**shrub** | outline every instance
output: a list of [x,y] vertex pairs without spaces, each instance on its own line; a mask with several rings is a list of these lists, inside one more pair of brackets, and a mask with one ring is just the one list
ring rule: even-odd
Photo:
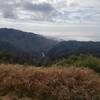
[[49,68],[38,68],[26,66],[16,65],[0,65],[0,93],[7,91],[6,92],[5,96],[6,95],[10,93],[16,94],[17,98],[19,95],[19,93],[22,97],[20,98],[27,97],[28,97],[32,99],[33,100],[99,100],[100,96],[100,76],[92,70],[84,68],[57,68],[53,67]]
[[83,67],[87,67],[94,70],[99,73],[100,73],[100,58],[95,57],[91,55],[82,55],[78,56],[69,56],[71,57],[61,59],[55,63],[55,65],[60,66],[66,66],[71,67],[69,66]]

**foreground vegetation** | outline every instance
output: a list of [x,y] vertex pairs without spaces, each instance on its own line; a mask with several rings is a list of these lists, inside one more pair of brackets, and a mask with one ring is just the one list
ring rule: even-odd
[[100,73],[100,57],[95,56],[88,54],[82,54],[75,56],[77,55],[72,55],[65,57],[67,56],[63,57],[59,58],[59,57],[55,59],[50,59],[46,57],[44,58],[45,57],[41,58],[40,56],[40,58],[24,57],[17,57],[14,53],[8,52],[0,52],[0,63],[11,64],[23,64],[21,65],[25,64],[37,66],[43,66],[47,67],[49,66],[51,67],[52,65],[55,66],[53,65],[57,66],[68,67],[72,66],[77,67],[81,67],[85,66],[84,67],[92,69],[97,72]]
[[92,70],[85,68],[72,68],[74,67],[68,68],[58,68],[54,67],[48,68],[37,68],[32,66],[22,65],[1,64],[0,67],[0,100],[100,100],[100,76]]
[[85,66],[83,67],[92,69],[97,72],[100,73],[100,58],[95,56],[89,55],[84,55],[82,54],[78,56],[73,55],[66,58],[67,57],[63,58],[62,58],[54,62],[54,65],[58,66],[67,67],[74,66],[79,68]]

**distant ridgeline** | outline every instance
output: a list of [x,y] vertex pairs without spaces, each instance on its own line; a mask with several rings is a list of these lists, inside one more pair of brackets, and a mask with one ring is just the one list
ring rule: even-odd
[[66,58],[73,55],[79,56],[81,54],[88,55],[92,55],[98,57],[100,57],[100,42],[88,42],[70,41],[58,41],[51,39],[49,39],[40,35],[39,35],[32,33],[25,32],[12,29],[8,29],[5,28],[1,29],[0,30],[0,62],[14,63],[18,63],[23,64],[23,63],[37,65],[43,65],[50,64],[56,60],[60,58],[66,57],[64,58]]
[[63,41],[61,42],[56,45],[51,49],[47,52],[47,56],[51,59],[56,59],[62,57],[67,57],[73,55],[87,54],[85,55],[89,54],[100,57],[100,42],[95,42],[89,41],[91,42],[86,42],[72,41]]
[[[3,60],[4,62],[6,57],[4,57],[9,55],[11,57],[8,60],[13,58],[14,62],[23,63],[28,63],[31,64],[29,63],[33,64],[36,63],[37,65],[37,58],[39,62],[40,60],[40,59],[45,57],[45,53],[55,45],[59,42],[52,39],[50,39],[43,37],[43,36],[28,32],[18,31],[20,30],[10,29],[9,29],[4,28],[0,29],[0,47],[1,61]],[[12,59],[10,62],[12,61],[13,63]]]

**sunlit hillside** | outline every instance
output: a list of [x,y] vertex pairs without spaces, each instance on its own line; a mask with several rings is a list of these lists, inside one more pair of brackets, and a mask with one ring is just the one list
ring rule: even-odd
[[65,68],[49,67],[51,68],[36,67],[25,65],[19,65],[5,64],[1,64],[0,67],[0,100],[100,100],[100,76],[92,70],[84,68],[75,68],[73,67],[69,68]]

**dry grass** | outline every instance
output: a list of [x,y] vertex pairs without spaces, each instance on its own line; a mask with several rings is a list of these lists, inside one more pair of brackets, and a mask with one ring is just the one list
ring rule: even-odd
[[42,68],[38,68],[30,66],[20,65],[2,65],[4,64],[0,65],[0,100],[100,100],[100,76],[91,70],[82,68]]

